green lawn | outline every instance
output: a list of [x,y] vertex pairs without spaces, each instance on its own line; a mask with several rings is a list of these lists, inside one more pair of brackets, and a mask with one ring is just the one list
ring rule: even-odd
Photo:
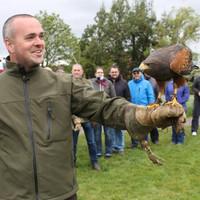
[[79,140],[78,148],[77,175],[79,186],[78,196],[79,200],[161,200],[159,199],[168,200],[200,200],[200,194],[200,134],[195,137],[190,135],[190,127],[186,127],[186,137],[184,145],[175,145],[171,144],[171,129],[169,128],[162,131],[160,129],[160,143],[157,145],[150,144],[154,153],[165,160],[163,166],[158,166],[151,163],[144,152],[140,149],[133,150],[129,148],[130,142],[130,137],[126,134],[126,146],[124,155],[113,155],[113,157],[107,160],[104,158],[100,158],[99,162],[101,166],[102,170],[98,172],[91,170],[85,137],[81,133]]

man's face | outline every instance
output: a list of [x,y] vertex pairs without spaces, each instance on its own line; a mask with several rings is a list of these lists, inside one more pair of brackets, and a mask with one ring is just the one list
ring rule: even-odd
[[100,68],[96,70],[95,76],[98,78],[103,78],[104,76],[104,74],[103,69]]
[[74,78],[81,78],[83,75],[83,71],[82,67],[78,65],[74,65],[72,68],[72,74]]
[[110,75],[112,79],[117,79],[119,77],[119,73],[120,74],[118,69],[116,68],[111,68],[110,71]]
[[141,76],[141,72],[137,71],[136,71],[132,73],[133,79],[138,80],[139,80]]
[[10,38],[5,40],[5,43],[8,50],[10,54],[11,61],[22,65],[27,69],[39,64],[43,62],[45,45],[44,38],[43,40],[44,33],[43,29],[39,21],[34,18],[31,18],[27,17],[25,18],[15,18],[11,25],[13,32],[11,37]]

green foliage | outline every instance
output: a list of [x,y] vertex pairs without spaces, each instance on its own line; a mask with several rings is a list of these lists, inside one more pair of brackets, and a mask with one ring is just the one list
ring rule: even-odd
[[83,65],[86,73],[88,77],[93,77],[94,75],[95,70],[96,66],[107,66],[109,62],[109,55],[107,49],[108,49],[106,45],[107,45],[108,38],[107,31],[107,24],[106,26],[107,20],[107,12],[106,12],[104,7],[102,6],[100,10],[97,14],[95,18],[95,20],[96,24],[87,27],[84,32],[80,41],[81,55],[81,62]]
[[186,139],[184,145],[175,145],[171,144],[171,128],[168,128],[163,131],[159,130],[160,134],[160,142],[157,146],[150,143],[151,147],[155,154],[164,159],[164,164],[161,166],[154,165],[149,161],[144,152],[140,148],[135,150],[128,148],[130,144],[130,139],[128,135],[126,135],[126,147],[124,155],[113,155],[113,157],[109,159],[100,158],[99,162],[101,166],[102,170],[98,172],[91,170],[89,160],[88,152],[85,137],[82,133],[80,136],[78,150],[78,163],[77,174],[79,186],[78,197],[81,200],[103,200],[158,200],[162,199],[169,200],[199,200],[200,193],[199,180],[200,151],[198,151],[200,143],[200,136],[191,136],[190,130],[190,126],[186,126]]
[[[154,0],[133,0],[131,6],[128,0],[114,0],[110,10],[108,12],[103,5],[97,13],[94,19],[94,23],[86,27],[82,36],[79,40],[72,34],[69,25],[65,24],[58,14],[53,13],[50,15],[45,11],[40,13],[36,16],[41,22],[46,32],[45,38],[46,44],[46,52],[44,64],[50,66],[61,64],[60,60],[64,66],[70,66],[73,63],[78,62],[82,64],[84,68],[87,77],[93,77],[96,66],[102,66],[105,68],[105,72],[108,72],[110,66],[114,63],[118,64],[123,75],[127,79],[131,69],[135,66],[138,66],[149,54],[151,50],[160,47],[177,43],[187,44],[191,42],[199,41],[200,37],[200,16],[190,7],[184,7],[177,10],[173,9],[168,13],[164,13],[161,19],[157,21],[152,5]],[[195,59],[198,59],[198,55],[194,53]],[[71,69],[68,67],[66,71]]]
[[[114,0],[110,12],[106,12],[105,8],[102,6],[100,10],[97,14],[95,18],[95,24],[88,26],[85,30],[80,42],[82,58],[87,74],[92,73],[96,65],[101,65],[105,66],[106,70],[110,67],[112,63],[118,63],[122,73],[125,76],[127,76],[129,68],[133,68],[133,65],[138,65],[143,58],[149,53],[149,49],[154,39],[152,35],[153,33],[153,25],[155,21],[155,16],[150,5],[144,0],[140,1],[135,1],[135,7],[131,7],[127,0]],[[129,63],[128,65],[128,60],[133,60]],[[92,68],[93,70],[87,71]]]
[[192,8],[181,8],[177,10],[173,9],[168,14],[164,13],[161,20],[157,20],[152,5],[154,1],[140,0],[136,0],[132,1],[132,5],[129,4],[130,1],[124,0],[114,0],[110,11],[105,10],[104,6],[97,12],[94,24],[88,25],[84,32],[80,41],[81,53],[81,62],[85,68],[86,74],[90,77],[94,75],[94,68],[98,65],[104,66],[107,72],[112,63],[118,63],[121,71],[125,78],[128,78],[127,75],[130,69],[138,65],[148,56],[150,51],[153,49],[164,46],[177,43],[187,44],[192,41],[198,41],[200,34],[199,35],[200,21],[199,16]]
[[156,43],[156,39],[154,35],[154,30],[156,19],[155,13],[154,13],[152,8],[152,4],[147,2],[146,0],[143,0],[139,1],[135,1],[135,5],[130,11],[128,17],[127,22],[129,26],[127,28],[127,39],[129,42],[129,48],[128,48],[131,55],[132,61],[133,59],[134,66],[138,66],[144,58],[148,55],[150,51],[152,46]]
[[168,14],[163,14],[162,19],[158,22],[157,26],[157,30],[156,32],[158,36],[158,42],[159,42],[158,46],[171,45],[169,44],[181,43],[186,45],[189,42],[194,41],[198,41],[200,38],[200,33],[199,35],[200,27],[200,15],[196,14],[192,8],[188,7],[184,7],[177,10],[173,8]]
[[50,16],[45,10],[44,12],[40,11],[40,13],[36,16],[40,21],[42,24],[45,31],[45,36],[46,50],[44,64],[46,66],[51,66],[60,64],[61,61],[66,65],[70,64],[71,62],[75,63],[76,62],[75,57],[78,57],[79,53],[79,46],[77,38],[71,33],[70,27],[66,24],[64,22],[60,17],[60,16],[54,13],[53,12]]

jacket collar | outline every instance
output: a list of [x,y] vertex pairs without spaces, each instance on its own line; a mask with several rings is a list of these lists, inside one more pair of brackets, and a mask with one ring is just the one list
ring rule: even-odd
[[25,69],[25,67],[19,64],[18,64],[11,62],[9,56],[6,59],[6,70],[8,74],[13,76],[20,77],[30,77],[38,70],[39,66],[40,65],[37,65],[32,68],[27,72]]

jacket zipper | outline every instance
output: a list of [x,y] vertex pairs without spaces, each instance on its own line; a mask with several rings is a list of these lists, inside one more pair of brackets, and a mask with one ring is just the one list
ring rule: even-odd
[[33,170],[34,180],[35,192],[36,200],[39,200],[39,196],[38,181],[37,169],[36,156],[35,144],[33,132],[32,121],[30,109],[30,105],[29,100],[30,100],[28,90],[28,86],[27,81],[29,80],[25,78],[27,77],[22,77],[23,81],[24,94],[25,102],[25,108],[27,119],[28,131],[31,143],[32,149],[32,158]]
[[48,102],[47,109],[47,126],[48,124],[47,138],[49,140],[51,136],[51,132],[52,120],[52,109],[51,102]]

